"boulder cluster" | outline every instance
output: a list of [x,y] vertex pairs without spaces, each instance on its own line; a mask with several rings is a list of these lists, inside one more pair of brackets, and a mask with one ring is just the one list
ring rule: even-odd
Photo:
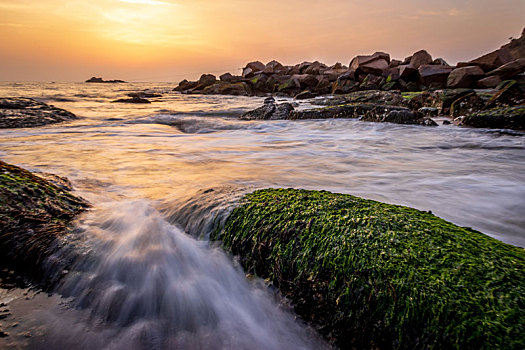
[[441,58],[434,59],[427,51],[421,50],[402,60],[391,59],[390,54],[382,52],[354,57],[347,66],[340,63],[330,66],[320,62],[305,62],[291,66],[286,66],[274,60],[265,64],[258,61],[248,63],[243,69],[241,77],[226,73],[217,78],[211,74],[203,74],[198,81],[182,80],[174,90],[187,93],[259,96],[270,94],[294,97],[298,99],[328,94],[344,94],[356,91],[369,90],[380,90],[419,91],[449,88],[494,88],[506,80],[513,79],[521,82],[525,81],[525,29],[521,37],[513,40],[499,49],[468,62],[461,62],[454,66],[449,65]]

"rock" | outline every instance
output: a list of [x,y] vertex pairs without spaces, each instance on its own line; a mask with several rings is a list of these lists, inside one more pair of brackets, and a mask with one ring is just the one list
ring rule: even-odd
[[198,82],[198,85],[193,89],[196,90],[202,90],[207,87],[212,85],[217,81],[215,75],[209,74],[202,74]]
[[522,58],[515,60],[505,64],[494,70],[487,73],[487,76],[492,76],[497,75],[503,80],[508,79],[525,71],[525,58]]
[[432,57],[431,56],[428,52],[424,50],[420,50],[415,53],[411,56],[410,63],[411,66],[417,69],[421,66],[424,65],[431,65],[433,61]]
[[306,99],[314,98],[317,95],[307,90],[304,91],[295,96],[295,99],[299,100]]
[[[291,301],[300,317],[314,325],[339,349],[447,349],[484,348],[489,342],[491,348],[507,348],[509,344],[515,344],[515,348],[524,348],[523,327],[524,322],[522,297],[525,293],[525,250],[501,242],[474,230],[452,224],[428,212],[330,192],[292,189],[262,189],[246,195],[231,212],[223,228],[212,233],[211,240],[218,240],[236,256],[246,272],[268,279]],[[506,302],[494,302],[495,294]]]
[[396,81],[401,78],[400,71],[399,67],[392,67],[394,68],[389,68],[383,71],[382,76],[386,78],[387,80],[387,82]]
[[267,63],[263,71],[263,73],[268,74],[281,74],[285,72],[287,70],[286,69],[282,64],[277,61],[274,60]]
[[481,98],[474,92],[463,96],[459,98],[452,103],[450,107],[450,116],[455,117],[465,116],[481,110],[485,107],[486,102]]
[[[35,278],[40,282],[46,267],[42,263],[45,259],[54,253],[58,247],[56,239],[66,234],[66,228],[71,221],[88,207],[87,202],[56,186],[52,183],[18,167],[0,161],[0,252],[4,261],[8,261],[14,268]],[[45,284],[50,284],[55,281],[46,277]]]
[[298,75],[293,75],[292,78],[296,82],[296,86],[302,89],[306,89],[313,88],[319,83],[318,79],[315,76],[307,74],[302,74]]
[[442,58],[439,58],[435,59],[432,63],[432,65],[451,66]]
[[486,128],[509,129],[525,131],[525,106],[515,106],[513,107],[507,107],[490,109],[490,110],[476,112],[469,115],[462,119],[461,125],[479,128]]
[[439,113],[439,109],[434,107],[422,107],[418,109],[418,112],[422,115],[426,116],[427,117],[436,117]]
[[251,90],[247,83],[243,82],[233,83],[223,81],[219,81],[214,84],[208,86],[202,90],[202,94],[210,95],[214,94],[221,95],[246,96],[251,95]]
[[199,85],[199,82],[191,82],[185,79],[186,80],[181,81],[177,87],[172,90],[177,91],[181,92],[193,89]]
[[484,72],[480,67],[476,66],[468,66],[454,69],[450,73],[447,80],[447,86],[451,88],[467,88],[473,86],[475,82],[479,79],[484,76]]
[[74,114],[63,109],[59,108],[28,98],[17,98],[0,98],[0,128],[14,128],[35,127],[67,121],[77,119],[77,118]]
[[384,78],[372,74],[368,74],[360,85],[360,88],[364,90],[379,90],[379,88],[382,84],[384,82]]
[[417,74],[418,70],[414,67],[412,65],[408,64],[409,65],[400,65],[399,67],[399,71],[400,79],[402,79],[406,82],[411,81],[415,79],[417,79]]
[[321,74],[321,70],[323,70],[327,68],[328,67],[324,64],[317,61],[315,61],[305,69],[302,72],[305,74],[313,75],[317,75]]
[[394,68],[400,66],[402,63],[402,61],[394,59],[390,61],[389,68]]
[[230,83],[237,83],[242,81],[244,79],[240,76],[233,76],[233,75],[229,73],[224,73],[226,74],[222,74],[219,78],[221,82],[222,81]]
[[162,97],[162,95],[160,94],[143,91],[141,92],[136,92],[127,94],[127,96],[134,98],[153,98]]
[[263,71],[265,68],[266,67],[262,62],[258,61],[254,61],[247,64],[245,68],[251,69],[254,73]]
[[514,59],[525,58],[525,27],[521,33],[521,37],[517,39],[511,39],[510,43],[503,46],[502,49],[508,50],[509,53],[513,60]]
[[330,69],[335,70],[347,70],[347,69],[342,63],[338,62],[337,63],[330,67]]
[[329,82],[333,82],[340,78],[340,77],[348,72],[348,70],[346,69],[327,69],[329,70],[325,70],[322,74]]
[[118,99],[111,102],[114,103],[126,103],[143,104],[148,104],[152,103],[148,100],[143,98],[137,97],[132,97],[134,98],[124,99]]
[[358,56],[352,59],[348,68],[352,71],[354,71],[358,74],[367,74],[382,75],[383,70],[387,69],[390,61],[390,58],[388,54],[380,52],[377,52],[372,55],[366,56]]
[[440,87],[444,87],[446,85],[448,76],[453,69],[452,67],[441,66],[433,65],[421,65],[418,69],[419,76],[420,78],[420,82],[426,86]]
[[107,81],[102,79],[102,78],[93,77],[85,81],[87,83],[126,83],[125,81],[121,80],[107,80]]
[[525,94],[517,82],[518,81],[512,80],[502,82],[497,88],[498,90],[486,103],[484,108],[502,107],[518,105],[525,105]]
[[270,104],[275,103],[275,101],[274,97],[270,96],[271,97],[265,98],[264,103],[265,104]]
[[391,108],[390,110],[386,109],[384,113],[381,113],[375,110],[371,113],[367,113],[362,119],[363,121],[380,122],[387,122],[399,124],[421,125],[434,126],[438,125],[430,119],[425,117],[421,115],[417,112],[412,111],[406,108]]
[[494,88],[499,85],[502,81],[500,77],[496,75],[484,78],[477,81],[477,87],[482,89],[487,88]]
[[273,101],[266,99],[264,105],[254,110],[248,112],[242,115],[240,119],[245,120],[274,120],[289,119],[290,114],[293,112],[294,108],[290,103],[277,104]]
[[[512,61],[512,57],[510,53],[507,49],[499,49],[484,55],[476,59],[475,59],[463,64],[471,65],[469,66],[475,65],[480,67],[486,72],[496,69],[500,66]],[[458,67],[460,66],[458,63]]]

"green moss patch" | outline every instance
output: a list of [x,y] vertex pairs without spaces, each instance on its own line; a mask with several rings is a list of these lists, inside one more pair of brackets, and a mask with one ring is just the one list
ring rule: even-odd
[[53,249],[53,243],[57,237],[65,233],[67,225],[74,217],[87,208],[88,204],[84,201],[52,183],[37,176],[26,170],[0,161],[0,263],[9,265],[36,274],[40,265],[41,260],[51,254]]
[[227,220],[224,230],[214,232],[212,239],[220,240],[234,254],[239,256],[246,271],[269,279],[292,301],[298,314],[318,327],[319,331],[341,348],[428,348],[525,349],[525,253],[523,249],[508,245],[468,228],[458,227],[427,212],[363,199],[349,195],[291,189],[265,189],[246,195]]

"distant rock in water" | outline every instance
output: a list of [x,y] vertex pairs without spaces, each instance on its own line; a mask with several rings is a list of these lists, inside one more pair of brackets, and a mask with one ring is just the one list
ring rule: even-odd
[[63,109],[59,108],[28,98],[0,98],[0,128],[12,128],[35,127],[76,119],[78,119],[74,114]]
[[134,97],[126,99],[118,99],[111,102],[114,103],[128,103],[143,104],[147,104],[151,103],[148,99],[142,98],[138,96],[134,96]]
[[[0,161],[0,264],[19,269],[37,278],[41,278],[42,261],[53,253],[57,246],[55,243],[57,238],[66,233],[67,226],[75,216],[84,211],[88,207],[88,203],[82,199],[75,196],[61,186],[37,176],[26,170]],[[52,281],[44,281],[48,284]]]
[[126,83],[126,81],[120,80],[103,80],[102,78],[98,77],[93,77],[85,81],[87,83]]

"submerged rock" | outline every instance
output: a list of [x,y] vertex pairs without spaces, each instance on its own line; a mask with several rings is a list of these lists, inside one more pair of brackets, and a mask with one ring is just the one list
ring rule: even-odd
[[103,80],[102,78],[98,77],[93,77],[85,81],[87,83],[126,83],[125,81],[121,80]]
[[134,96],[134,97],[127,99],[118,99],[111,102],[114,103],[126,103],[143,104],[147,104],[151,103],[149,100],[138,96]]
[[493,349],[500,348],[513,349],[524,348],[525,306],[522,301],[525,293],[525,250],[503,243],[471,229],[457,226],[426,212],[401,206],[391,205],[343,194],[289,189],[266,189],[246,195],[227,220],[224,229],[215,231],[211,239],[221,240],[226,248],[239,257],[246,272],[268,279],[292,302],[296,312],[306,321],[311,323],[329,340],[342,349],[474,348]]
[[47,125],[75,119],[78,119],[74,114],[63,109],[59,108],[28,98],[20,98],[0,98],[0,128],[12,128],[35,127]]
[[45,267],[41,264],[44,259],[52,254],[56,248],[56,239],[66,233],[67,226],[77,215],[85,210],[88,206],[87,202],[56,185],[21,168],[0,161],[0,263],[14,267],[35,277],[40,278],[39,271]]

